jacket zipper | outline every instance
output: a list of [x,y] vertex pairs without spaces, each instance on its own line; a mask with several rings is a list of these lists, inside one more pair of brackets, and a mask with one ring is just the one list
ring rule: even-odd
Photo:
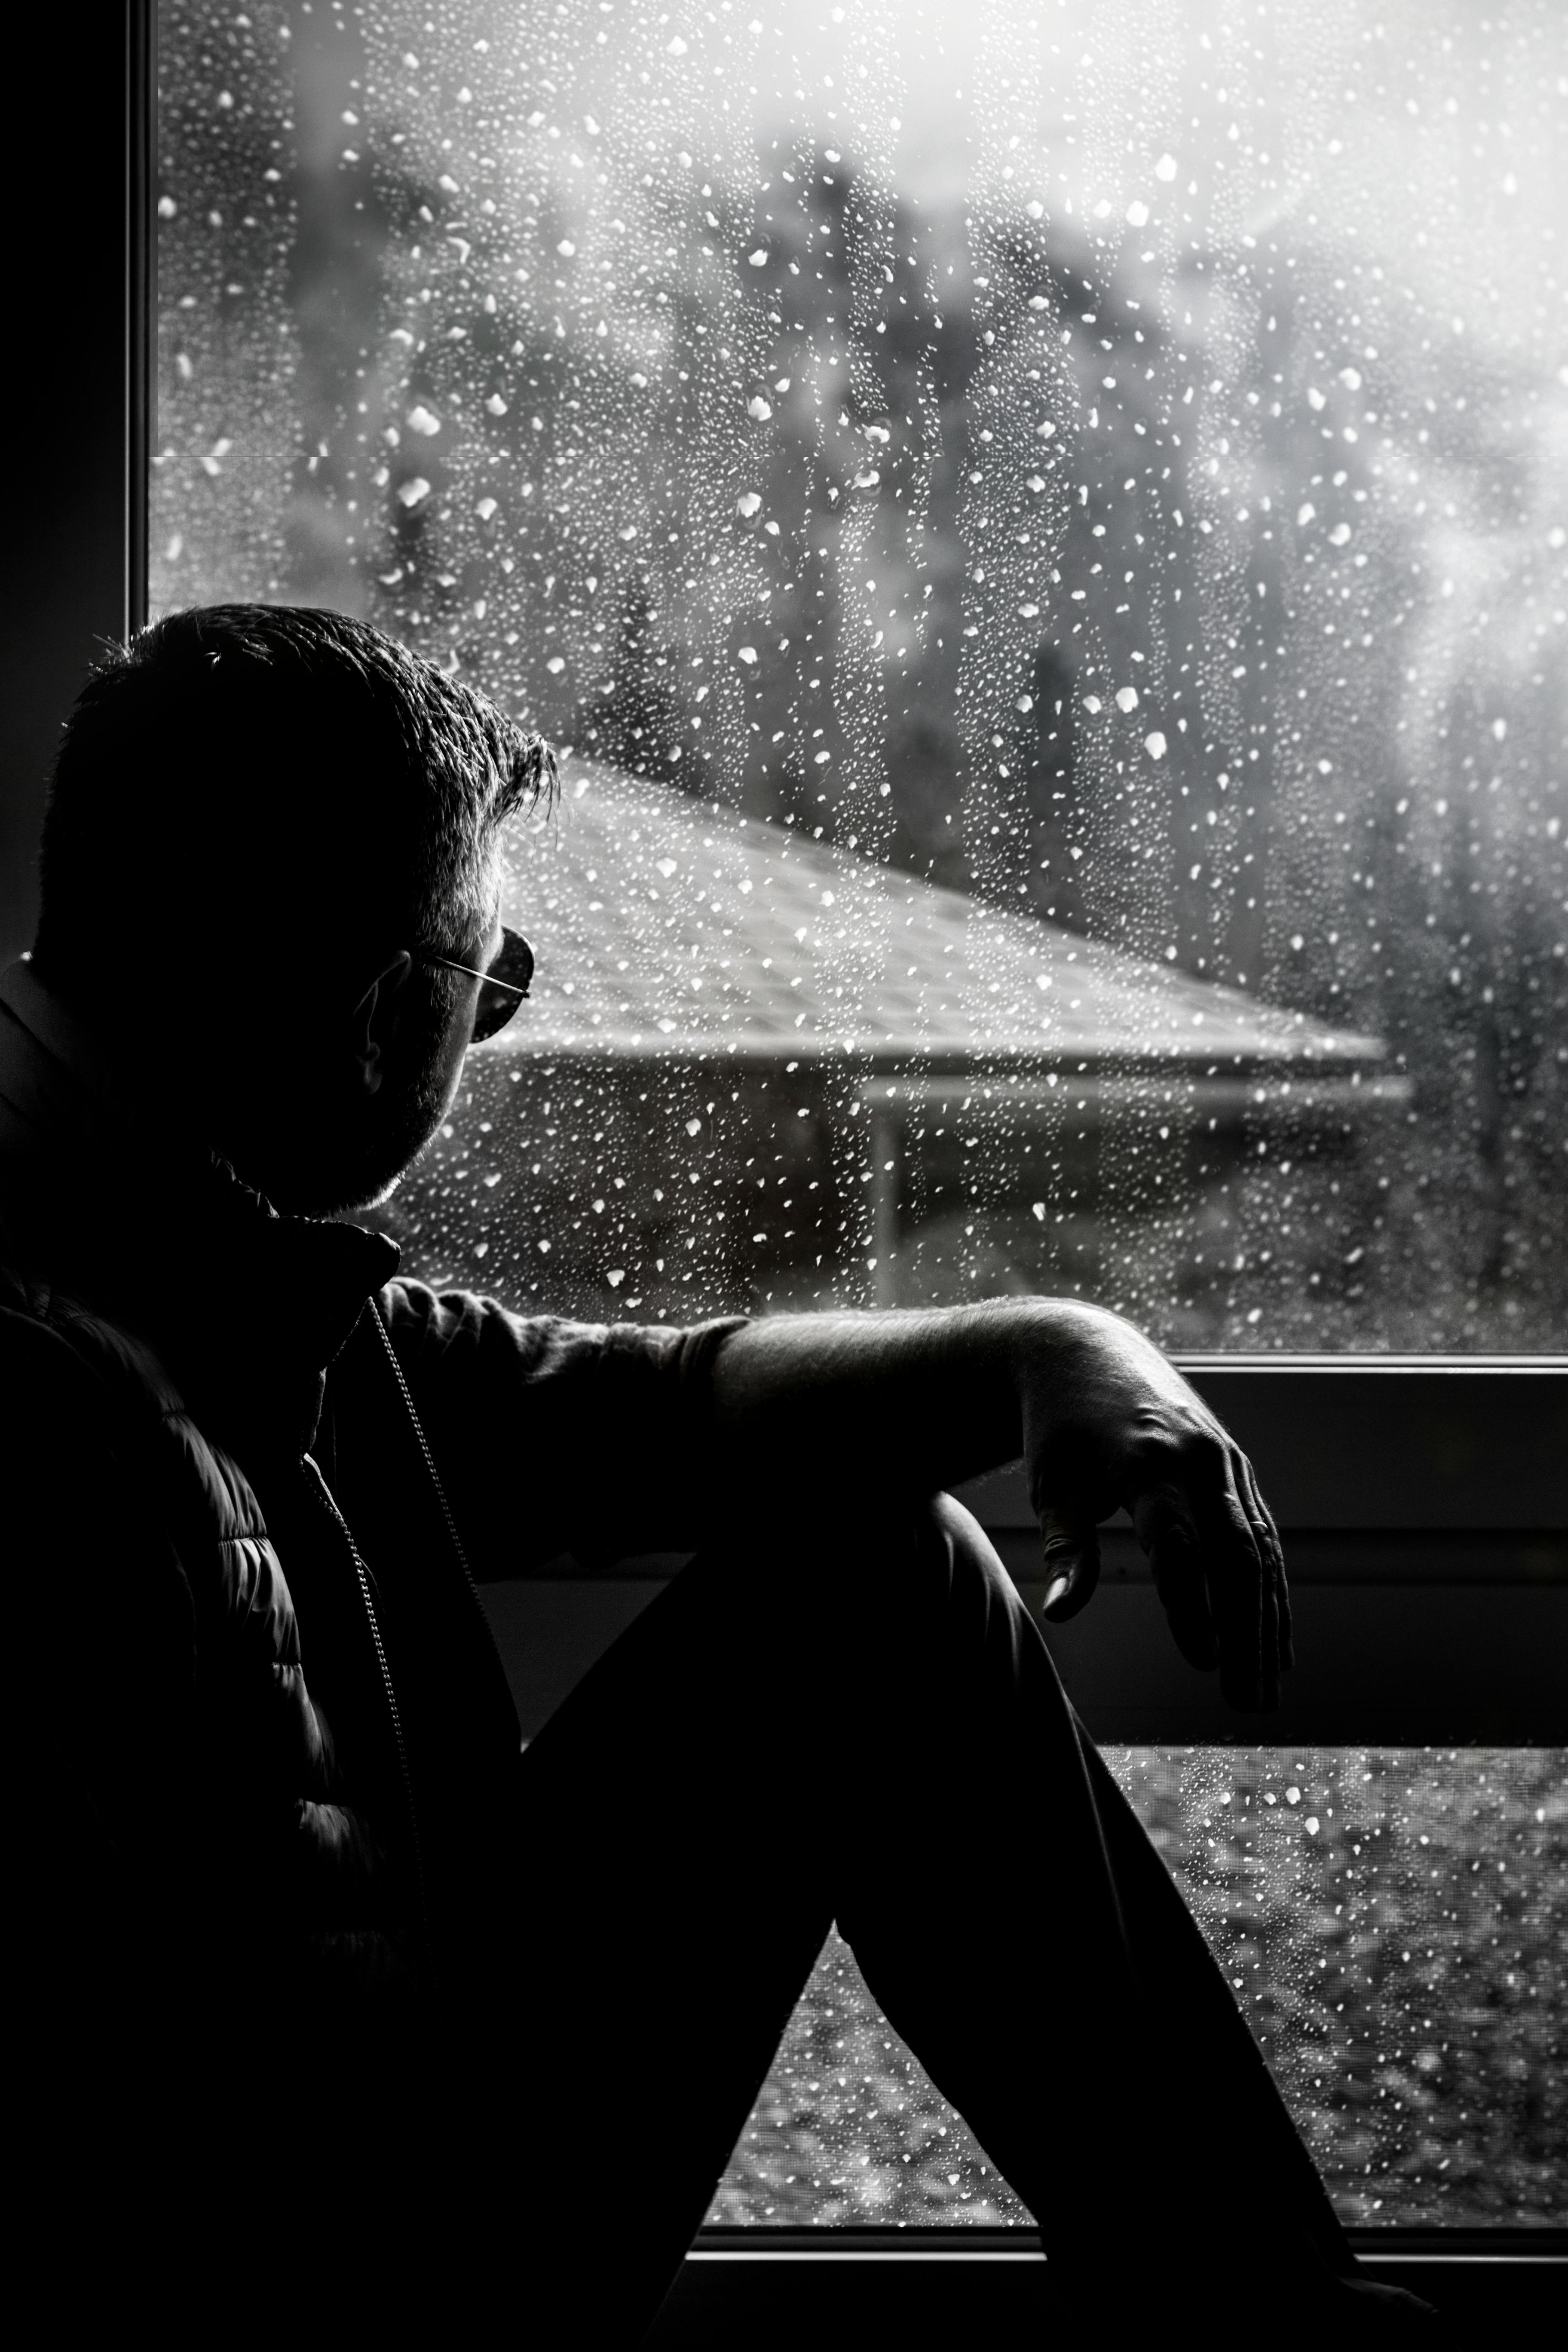
[[377,1300],[369,1302],[376,1328],[399,1390],[429,1478],[439,1504],[451,1547],[499,1670],[504,1675],[504,1668],[493,1632],[463,1546],[450,1505],[401,1364]]
[[409,1830],[414,1869],[418,1925],[425,1958],[433,1973],[434,1960],[420,1826],[400,1711],[377,1615],[369,1572],[352,1533],[314,1458],[308,1453],[301,1458],[316,1492],[344,1541],[354,1569],[365,1616],[376,1658],[397,1756]]

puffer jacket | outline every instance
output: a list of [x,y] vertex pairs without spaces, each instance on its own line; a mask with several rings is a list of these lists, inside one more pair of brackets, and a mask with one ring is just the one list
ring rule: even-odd
[[8,1711],[11,1920],[25,1983],[11,2082],[64,2184],[87,2145],[116,2146],[175,2110],[214,2149],[286,2145],[296,2127],[290,2098],[273,2126],[236,2118],[236,2080],[254,2103],[271,2063],[359,2123],[360,2164],[398,2116],[405,2140],[441,2022],[526,1919],[526,1858],[508,1846],[508,1796],[520,1755],[519,1726],[475,1581],[534,1572],[569,1549],[597,1559],[695,1541],[710,1362],[732,1322],[687,1331],[519,1318],[491,1300],[398,1279],[391,1241],[351,1224],[281,1217],[204,1154],[181,1159],[118,1111],[86,1041],[24,964],[0,977],[0,1400],[12,1699]]

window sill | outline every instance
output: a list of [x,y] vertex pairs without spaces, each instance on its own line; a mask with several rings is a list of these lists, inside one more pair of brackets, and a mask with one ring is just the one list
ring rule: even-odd
[[[1048,2269],[1033,2231],[960,2229],[920,2231],[711,2230],[701,2231],[647,2342],[664,2352],[712,2345],[860,2347],[879,2329],[903,2352],[955,2342],[1024,2341],[1053,2315]],[[1425,2296],[1463,2329],[1485,2326],[1492,2340],[1523,2342],[1559,2332],[1568,2313],[1568,2231],[1352,2231],[1352,2242],[1369,2275]]]

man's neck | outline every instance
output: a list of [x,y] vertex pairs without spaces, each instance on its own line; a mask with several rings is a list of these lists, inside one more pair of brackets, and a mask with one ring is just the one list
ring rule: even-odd
[[193,1109],[188,1081],[166,1063],[125,1048],[125,1040],[84,1019],[24,958],[0,972],[0,1186],[12,1202],[46,1213],[67,1210],[89,1192],[100,1212],[112,1202],[179,1197],[201,1183],[213,1160],[202,1122]]

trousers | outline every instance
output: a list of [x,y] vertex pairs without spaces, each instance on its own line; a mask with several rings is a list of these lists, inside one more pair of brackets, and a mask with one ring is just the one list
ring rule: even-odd
[[1037,2219],[1054,2275],[1102,2301],[1109,2277],[1129,2294],[1128,2247],[1166,2283],[1299,2265],[1345,2275],[1354,2264],[1329,2200],[1237,2006],[1173,1881],[1067,1699],[1041,1633],[977,1523],[950,1496],[826,1519],[784,1504],[768,1528],[695,1558],[597,1663],[524,1753],[504,1869],[516,1889],[505,1946],[473,1992],[474,2065],[499,2071],[510,2137],[504,2163],[487,2166],[498,2266],[526,2312],[569,2297],[580,2341],[635,2344],[654,2316],[710,2200],[830,1926],[837,1920],[879,2004]]

